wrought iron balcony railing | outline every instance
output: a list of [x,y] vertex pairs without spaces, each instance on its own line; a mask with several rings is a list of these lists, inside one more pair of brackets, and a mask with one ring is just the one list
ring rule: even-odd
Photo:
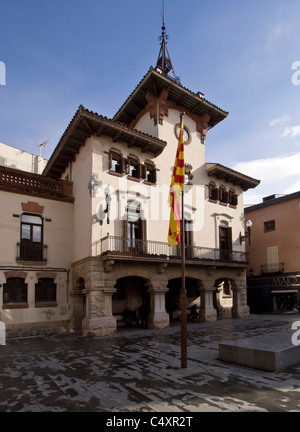
[[[93,256],[101,255],[128,256],[162,259],[179,260],[181,251],[180,246],[171,248],[167,242],[151,241],[153,240],[127,239],[120,237],[108,235],[93,244]],[[186,260],[191,261],[231,262],[244,263],[248,263],[248,256],[246,252],[238,251],[231,251],[195,246],[186,246],[185,251]]]
[[43,262],[47,262],[47,245],[43,245],[39,243],[35,244],[28,245],[28,244],[17,243],[17,255],[16,260],[19,261],[28,261]]

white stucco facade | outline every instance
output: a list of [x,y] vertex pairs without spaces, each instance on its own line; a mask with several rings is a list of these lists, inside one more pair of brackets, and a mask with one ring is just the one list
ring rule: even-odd
[[[208,164],[205,158],[206,132],[228,116],[225,112],[204,100],[202,95],[192,93],[155,70],[151,69],[112,120],[107,119],[80,106],[46,165],[42,175],[35,175],[29,157],[24,155],[24,163],[14,166],[10,163],[0,166],[0,195],[2,204],[0,260],[0,317],[9,332],[82,331],[84,336],[99,336],[114,333],[124,321],[123,312],[128,307],[132,312],[145,302],[147,309],[148,328],[163,328],[179,316],[181,265],[180,251],[178,247],[171,248],[167,242],[170,211],[168,200],[169,189],[178,141],[175,129],[184,110],[184,125],[188,133],[185,149],[186,179],[185,203],[187,308],[196,305],[198,319],[204,322],[212,322],[224,315],[241,318],[248,316],[245,271],[247,259],[240,235],[244,231],[243,212],[243,192],[259,183],[255,180],[215,163]],[[9,159],[5,148],[3,158]]]

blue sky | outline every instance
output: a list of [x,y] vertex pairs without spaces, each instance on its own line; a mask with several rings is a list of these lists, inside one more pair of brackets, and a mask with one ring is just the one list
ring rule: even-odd
[[[168,47],[176,74],[180,76],[182,85],[195,92],[202,91],[206,99],[229,112],[229,117],[208,133],[206,143],[206,161],[220,163],[261,180],[261,186],[246,194],[246,203],[259,203],[264,195],[290,193],[300,190],[300,76],[297,72],[300,67],[300,0],[253,0],[249,2],[234,0],[211,0],[207,2],[196,0],[165,0],[165,23],[169,37]],[[42,155],[48,159],[80,104],[91,110],[111,118],[148,70],[151,65],[155,66],[159,50],[159,37],[161,29],[161,0],[50,0],[0,0],[0,60],[6,67],[6,85],[0,85],[0,142],[38,155],[37,139],[49,141]],[[292,69],[293,63],[298,69]]]

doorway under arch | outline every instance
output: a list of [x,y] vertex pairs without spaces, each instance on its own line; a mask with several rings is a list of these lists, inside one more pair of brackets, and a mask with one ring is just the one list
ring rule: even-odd
[[215,285],[216,291],[214,297],[214,307],[216,308],[218,317],[230,317],[232,313],[233,301],[232,281],[225,277],[224,278],[220,278],[215,281]]
[[138,314],[138,310],[141,305],[144,304],[146,310],[150,311],[150,295],[148,291],[148,283],[147,279],[141,277],[135,276],[126,276],[118,279],[115,285],[116,291],[113,295],[112,300],[112,312],[117,321],[117,326],[120,327],[125,325],[123,314],[125,310]]
[[[179,319],[180,315],[180,294],[182,279],[180,278],[176,278],[169,280],[167,287],[170,289],[166,294],[166,312],[170,315],[170,321]],[[200,299],[199,280],[187,277],[185,279],[185,283],[187,295],[187,309],[189,310],[195,304],[198,312],[200,308]]]

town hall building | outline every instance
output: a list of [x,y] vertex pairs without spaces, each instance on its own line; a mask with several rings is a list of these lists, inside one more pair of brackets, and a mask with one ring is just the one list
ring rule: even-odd
[[185,271],[188,309],[195,304],[200,322],[213,322],[223,315],[241,319],[249,315],[246,297],[246,270],[248,263],[245,245],[241,240],[244,234],[243,192],[258,185],[259,181],[222,165],[216,161],[205,161],[206,134],[227,117],[228,113],[210,102],[199,92],[195,93],[182,86],[175,74],[165,42],[165,30],[163,26],[161,48],[156,66],[150,68],[111,120],[80,105],[67,127],[41,174],[17,165],[5,163],[5,157],[0,152],[0,192],[2,207],[0,227],[0,320],[5,323],[8,336],[28,335],[67,331],[82,331],[84,336],[100,336],[112,334],[124,323],[124,310],[136,311],[144,303],[148,311],[148,328],[155,329],[165,328],[180,315],[181,257],[179,247],[170,247],[167,241],[170,211],[168,197],[178,140],[180,114],[184,112],[185,164]]

